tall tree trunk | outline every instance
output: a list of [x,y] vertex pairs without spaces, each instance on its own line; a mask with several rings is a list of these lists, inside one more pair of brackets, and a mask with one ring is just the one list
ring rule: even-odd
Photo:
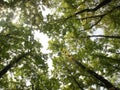
[[86,67],[82,64],[76,60],[74,60],[77,65],[81,68],[92,76],[93,76],[97,79],[103,83],[108,90],[120,90],[120,89],[115,87],[112,83],[107,80],[102,76],[98,74],[92,70],[90,70],[90,69]]
[[13,59],[15,60],[13,60],[6,66],[0,71],[0,77],[1,79],[3,75],[7,73],[8,69],[9,70],[22,59],[28,55],[30,53],[28,52],[20,55],[16,58]]

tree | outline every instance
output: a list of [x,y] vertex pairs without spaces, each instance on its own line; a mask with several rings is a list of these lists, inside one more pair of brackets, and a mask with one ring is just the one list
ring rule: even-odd
[[[66,89],[71,88],[72,88],[72,90],[86,89],[90,87],[94,87],[96,89],[99,87],[103,87],[108,89],[119,90],[119,80],[118,82],[119,74],[119,51],[119,43],[118,45],[119,39],[119,18],[118,14],[120,13],[119,11],[120,5],[118,1],[108,0],[99,0],[93,1],[79,0],[62,0],[64,1],[55,6],[59,6],[56,11],[55,13],[56,17],[54,15],[54,21],[51,22],[51,21],[47,23],[47,25],[51,25],[50,32],[52,33],[48,33],[52,38],[53,39],[49,42],[50,44],[49,49],[53,50],[52,54],[58,54],[58,56],[54,56],[53,59],[53,63],[56,70],[54,71],[55,77],[58,73],[58,71],[60,76],[56,77],[61,79],[66,87]],[[82,88],[79,87],[77,83],[73,83],[70,78],[71,74],[72,74]],[[99,29],[100,29],[104,32],[102,34],[94,35],[94,32],[98,30]]]
[[[104,88],[110,90],[120,90],[119,80],[120,74],[119,75],[120,68],[119,53],[120,55],[119,45],[120,33],[119,28],[120,30],[120,20],[119,16],[120,12],[120,5],[119,0],[92,0],[94,1],[88,0],[55,0],[1,0],[0,3],[0,48],[0,89],[13,89],[17,90],[19,89],[24,90],[22,89],[41,90],[59,90],[57,89],[66,90],[79,90],[90,89],[88,90],[94,89],[98,90]],[[35,40],[34,36],[34,32],[38,30],[48,35],[50,38],[49,45],[49,49],[52,52],[48,55],[41,52],[41,45],[39,41]],[[54,69],[51,76],[49,76],[47,61],[48,57],[52,59]],[[46,17],[42,15],[43,11],[46,7],[53,10],[53,14],[48,14]],[[93,34],[99,29],[101,29],[101,32],[96,32],[99,33],[104,32],[101,34]]]
[[42,24],[43,18],[41,10],[39,6],[42,3],[41,7],[48,3],[37,0],[11,0],[6,0],[8,1],[1,0],[0,3],[0,38],[1,36],[0,41],[0,89],[8,90],[6,89],[15,90],[27,90],[25,89],[37,90],[55,89],[56,90],[58,88],[59,84],[58,80],[54,78],[49,78],[48,67],[47,62],[46,64],[47,59],[47,55],[41,52],[41,47],[42,47],[41,43],[34,38],[34,31],[39,30],[40,30]]

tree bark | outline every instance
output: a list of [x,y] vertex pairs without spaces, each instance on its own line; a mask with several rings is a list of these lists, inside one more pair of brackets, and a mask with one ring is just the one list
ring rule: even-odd
[[3,75],[7,73],[8,69],[9,70],[22,59],[28,55],[30,53],[28,52],[20,55],[16,58],[13,59],[15,60],[13,60],[6,66],[0,71],[0,77],[1,79]]
[[94,77],[103,83],[108,90],[112,90],[110,89],[115,90],[120,90],[120,89],[115,87],[112,83],[107,80],[102,76],[98,74],[92,70],[90,70],[90,69],[86,67],[82,64],[76,60],[75,59],[75,63],[81,68],[92,76]]

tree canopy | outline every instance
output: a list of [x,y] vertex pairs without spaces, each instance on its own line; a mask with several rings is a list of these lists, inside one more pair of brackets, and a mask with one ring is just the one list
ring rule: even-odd
[[[119,0],[0,0],[0,89],[5,90],[9,90],[7,89],[14,90],[120,90],[120,42],[120,16],[119,18],[120,12],[120,4]],[[49,43],[49,47],[50,53],[44,53],[40,50],[43,47],[39,41],[35,39],[34,32],[36,31],[46,34],[50,38]],[[54,69],[50,72],[49,70],[48,59],[52,60]],[[44,15],[44,12],[46,12],[46,8],[52,12],[50,14]]]

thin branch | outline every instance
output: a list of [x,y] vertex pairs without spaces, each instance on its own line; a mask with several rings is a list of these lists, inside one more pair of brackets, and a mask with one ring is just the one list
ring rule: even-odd
[[[100,38],[109,38],[116,39],[120,39],[120,36],[111,36],[99,35],[90,35],[86,37],[89,38],[93,37]],[[81,38],[82,38],[82,37],[81,36]]]
[[120,8],[120,6],[116,6],[118,7],[115,7],[111,10],[104,14],[97,15],[85,17],[83,18],[79,18],[76,20],[82,20],[94,18],[98,18],[103,17],[110,13],[111,13],[116,9]]
[[104,17],[105,16],[110,13],[111,13],[116,9],[120,8],[120,6],[116,6],[118,7],[115,7],[111,10],[106,13],[105,14],[92,16],[79,19],[80,20],[82,20],[92,18],[101,18],[92,25],[88,28],[86,28],[83,30],[82,31],[90,29],[97,25],[100,21],[101,23],[101,21]]
[[[120,7],[120,6],[115,6],[117,7],[113,7],[113,9],[104,14],[91,16],[86,17],[82,18],[78,18],[77,20],[82,20],[94,18],[99,18],[99,20],[95,22],[96,23],[92,25],[88,28],[84,28],[86,29],[80,31],[83,31],[89,29],[90,29],[99,23],[104,17],[110,13],[112,13],[115,9],[119,9]],[[67,17],[67,18],[55,20],[61,22],[62,20],[62,24],[66,22],[65,21],[69,19],[69,18],[73,18],[72,17],[77,15],[78,13],[75,14]],[[90,11],[87,9],[83,10],[82,9],[81,13],[85,11]]]
[[[86,36],[81,36],[78,38],[92,38],[92,37],[96,38],[100,38],[113,39],[120,39],[120,36],[116,36],[104,35],[90,35]],[[118,52],[118,54],[119,54],[119,53]]]
[[87,30],[93,28],[95,26],[102,20],[103,16],[101,16],[99,20],[94,23],[94,24],[89,27],[84,29],[85,30]]

